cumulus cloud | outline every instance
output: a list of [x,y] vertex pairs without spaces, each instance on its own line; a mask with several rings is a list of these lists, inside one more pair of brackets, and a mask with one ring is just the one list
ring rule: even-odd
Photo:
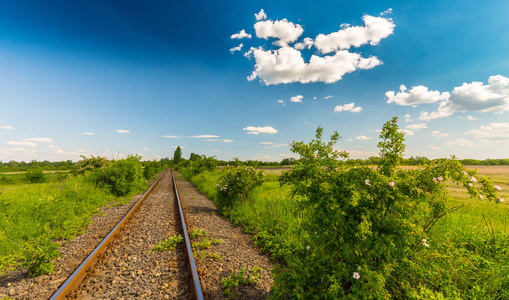
[[37,142],[50,143],[54,141],[50,138],[26,138],[24,139],[22,140],[24,141],[33,142]]
[[277,99],[277,103],[282,104],[280,105],[285,106],[285,101],[282,99],[278,100]]
[[373,138],[369,137],[368,137],[364,135],[360,135],[362,136],[358,136],[354,139],[357,140],[370,140]]
[[6,145],[15,146],[22,146],[20,147],[26,146],[31,147],[35,147],[38,145],[32,142],[26,142],[28,141],[23,142],[20,142],[11,140],[6,143]]
[[364,15],[362,19],[364,22],[365,26],[351,26],[348,24],[343,24],[341,29],[339,31],[325,35],[320,33],[315,39],[314,43],[317,49],[324,54],[340,50],[350,49],[352,47],[358,47],[365,44],[376,45],[384,38],[385,38],[392,34],[395,26],[391,18],[376,17],[368,15]]
[[490,125],[486,126],[480,126],[479,128],[475,128],[467,132],[466,134],[471,135],[478,139],[485,138],[490,138],[509,139],[509,123],[490,123]]
[[[455,87],[451,93],[447,92],[429,91],[427,87],[421,86],[413,87],[408,93],[404,84],[400,88],[400,92],[389,91],[386,93],[387,103],[394,103],[407,106],[410,105],[416,106],[422,104],[427,104],[439,102],[439,106],[437,110],[433,112],[421,112],[419,120],[431,120],[446,117],[458,112],[465,112],[469,111],[478,112],[491,112],[500,113],[509,110],[509,78],[499,75],[488,77],[488,84],[480,82],[463,83],[460,87]],[[473,120],[473,117],[467,115],[467,119]]]
[[242,43],[240,44],[238,45],[240,46],[234,47],[229,50],[232,55],[235,51],[239,51],[243,48],[243,44]]
[[231,39],[241,39],[246,38],[250,39],[252,37],[251,34],[247,34],[243,28],[241,31],[235,34],[231,35]]
[[245,133],[249,134],[253,134],[257,135],[261,133],[274,134],[275,134],[279,131],[270,126],[260,127],[249,126],[245,128],[242,129],[248,132]]
[[414,124],[406,126],[406,129],[415,130],[425,129],[427,128],[427,124],[426,123],[422,123],[420,124]]
[[82,133],[82,135],[92,136],[95,135],[93,132],[86,132]]
[[444,133],[438,130],[434,130],[436,131],[432,131],[431,134],[432,136],[440,138],[448,137],[449,135],[446,133]]
[[296,95],[298,96],[294,96],[290,98],[290,102],[298,103],[302,103],[303,95]]
[[[375,55],[366,58],[357,53],[347,51],[352,46],[358,46],[368,43],[375,46],[384,38],[392,33],[394,25],[391,19],[366,15],[362,18],[366,26],[357,26],[343,25],[340,31],[326,35],[320,34],[314,39],[307,37],[298,41],[304,30],[300,24],[296,24],[284,19],[275,21],[258,19],[254,26],[257,37],[264,39],[275,38],[273,44],[280,48],[267,50],[262,46],[252,47],[243,55],[248,58],[254,57],[255,61],[254,71],[247,78],[248,82],[258,78],[266,85],[298,82],[302,83],[317,82],[333,83],[342,79],[343,75],[358,70],[371,69],[383,63]],[[312,55],[308,62],[304,60],[299,50],[310,49],[315,46],[323,54],[334,52],[333,55],[320,55],[316,53]]]
[[353,103],[348,103],[350,104],[339,105],[335,107],[334,112],[340,112],[347,111],[354,112],[358,112],[362,111],[362,107],[355,107],[355,104]]
[[260,9],[262,10],[259,13],[255,13],[255,17],[257,21],[264,20],[268,17],[267,16],[263,9]]
[[439,101],[447,100],[450,96],[449,92],[441,93],[438,91],[429,91],[427,87],[421,86],[423,85],[412,87],[408,92],[405,85],[400,85],[400,91],[396,93],[393,91],[389,91],[385,93],[387,100],[388,104],[394,103],[398,105],[409,106],[416,106],[422,104],[433,103]]
[[399,131],[408,136],[413,136],[415,135],[414,131],[413,131],[409,129],[400,129]]
[[404,117],[406,122],[410,122],[411,120],[411,115],[410,114],[406,114]]
[[301,25],[292,23],[286,19],[271,21],[273,20],[260,21],[255,23],[254,27],[257,37],[265,39],[271,38],[275,38],[281,41],[286,43],[290,43],[296,41],[300,37],[304,30]]
[[116,132],[121,134],[126,133],[130,133],[130,130],[121,129],[117,129],[119,130],[116,130]]
[[11,126],[0,125],[0,129],[11,130],[14,128]]
[[316,55],[311,56],[309,63],[305,62],[300,51],[288,46],[284,46],[279,49],[266,51],[261,48],[253,48],[253,55],[256,61],[255,70],[248,78],[248,80],[254,80],[257,76],[267,85],[283,83],[302,82],[300,83],[318,82],[333,83],[341,79],[344,74],[353,72],[359,69],[370,69],[382,63],[378,58],[371,56],[368,58],[364,58],[359,54],[346,51],[338,51],[332,56],[321,57]]

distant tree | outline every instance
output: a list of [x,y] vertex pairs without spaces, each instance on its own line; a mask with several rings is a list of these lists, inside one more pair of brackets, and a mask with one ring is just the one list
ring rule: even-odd
[[202,158],[201,157],[200,155],[195,153],[191,153],[190,158],[191,161],[195,161]]
[[180,163],[182,159],[182,151],[180,147],[181,146],[178,146],[174,153],[173,160],[173,164],[176,165]]

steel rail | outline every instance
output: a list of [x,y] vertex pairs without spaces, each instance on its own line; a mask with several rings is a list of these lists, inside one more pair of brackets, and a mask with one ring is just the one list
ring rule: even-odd
[[80,265],[73,273],[60,287],[49,300],[65,299],[65,297],[77,289],[84,278],[87,274],[87,272],[97,261],[100,255],[104,253],[107,249],[107,247],[118,233],[146,197],[153,189],[167,171],[167,169],[152,185],[124,216],[119,222],[92,252]]
[[203,296],[196,266],[194,260],[193,254],[186,226],[185,219],[182,208],[177,187],[173,173],[171,170],[177,204],[178,202],[180,216],[183,229],[186,246],[186,253],[188,257],[189,262],[188,266],[191,272],[192,278],[191,282],[192,288],[192,292],[195,298],[199,300],[203,300]]

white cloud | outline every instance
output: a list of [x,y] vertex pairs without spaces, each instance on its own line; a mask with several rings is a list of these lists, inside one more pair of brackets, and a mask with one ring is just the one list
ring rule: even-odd
[[271,38],[275,38],[285,43],[290,43],[296,41],[304,31],[301,25],[290,22],[286,19],[273,21],[272,20],[260,21],[254,24],[254,28],[256,32],[256,37],[266,39]]
[[24,141],[26,142],[20,142],[11,140],[6,143],[6,145],[15,146],[22,146],[35,147],[38,145],[32,142],[30,142]]
[[327,99],[332,98],[335,96],[329,95],[327,96],[325,96],[324,99]]
[[415,135],[414,131],[407,129],[400,129],[399,131],[403,133],[408,136],[413,136]]
[[82,135],[92,136],[95,135],[93,132],[86,132],[82,133]]
[[170,138],[179,138],[181,137],[170,135],[165,135],[167,136],[163,136],[161,137]]
[[11,130],[14,128],[11,126],[0,125],[0,129]]
[[303,98],[303,96],[301,95],[296,95],[298,96],[294,96],[290,98],[290,102],[299,103],[301,103]]
[[440,138],[446,137],[450,136],[446,133],[444,133],[438,130],[434,130],[436,131],[432,131],[431,134],[432,136]]
[[334,112],[350,111],[351,112],[358,112],[362,111],[362,107],[355,107],[355,104],[353,103],[348,103],[350,104],[339,105],[335,107]]
[[145,150],[149,150],[149,148],[142,148]]
[[264,20],[268,17],[267,16],[263,9],[260,9],[262,10],[259,13],[255,13],[255,17],[257,21]]
[[448,142],[447,144],[448,146],[459,147],[468,147],[475,146],[475,143],[471,141],[462,138],[452,142]]
[[277,100],[277,103],[282,104],[282,106],[285,106],[285,102],[282,98],[281,100]]
[[49,143],[54,141],[50,138],[26,138],[24,139],[23,140],[23,141],[34,142],[38,142]]
[[185,146],[175,146],[171,147],[176,149],[178,147],[182,148],[180,149],[185,149]]
[[380,16],[384,16],[383,15],[392,13],[392,10],[394,9],[390,8],[385,11],[381,13],[380,12]]
[[403,85],[400,86],[400,91],[396,93],[393,91],[389,91],[385,93],[387,99],[387,103],[394,103],[398,105],[409,106],[415,106],[420,104],[433,103],[439,101],[447,100],[449,98],[450,94],[446,92],[441,94],[439,91],[429,91],[427,87],[421,86],[423,85],[412,87],[407,93],[407,88]]
[[243,45],[242,43],[240,44],[238,45],[240,46],[234,47],[229,50],[232,55],[235,51],[240,51],[242,49]]
[[[481,82],[463,83],[460,87],[455,87],[451,93],[445,92],[441,93],[437,91],[428,91],[427,87],[421,86],[413,87],[410,92],[406,92],[406,87],[402,85],[399,92],[390,91],[386,92],[387,103],[394,103],[407,106],[410,105],[416,106],[422,104],[427,104],[436,102],[440,103],[438,109],[433,112],[421,112],[419,120],[429,120],[446,117],[458,112],[474,111],[477,112],[491,112],[500,113],[509,110],[509,78],[499,75],[490,76],[486,85]],[[467,119],[471,120],[476,119],[467,115]]]
[[234,140],[226,139],[206,139],[206,141],[217,142],[232,143],[234,142]]
[[414,124],[406,126],[406,129],[415,130],[425,129],[427,128],[427,124],[426,123],[422,123],[420,124]]
[[116,132],[121,134],[126,133],[130,133],[130,130],[121,129],[117,129],[119,130],[116,130]]
[[248,132],[246,133],[249,134],[254,134],[256,135],[261,133],[274,134],[275,134],[279,131],[270,126],[260,127],[249,126],[245,128],[242,129]]
[[272,145],[275,143],[269,142],[262,142],[259,144],[266,145]]
[[26,149],[22,147],[16,147],[18,148],[9,149],[9,152],[18,153],[35,153],[35,150],[31,149]]
[[61,147],[53,145],[48,145],[47,148],[50,149],[50,152],[55,154],[71,156],[80,156],[81,154],[82,153],[74,152],[68,152],[64,151]]
[[190,137],[197,138],[217,138],[220,136],[216,135],[195,135],[197,136],[192,136]]
[[406,114],[404,117],[406,122],[408,122],[413,121],[411,119],[411,115],[410,114]]
[[373,138],[369,137],[364,136],[366,135],[360,135],[362,136],[358,136],[354,139],[357,140],[370,140]]
[[304,38],[302,42],[294,44],[294,48],[298,50],[310,49],[314,44],[314,43],[313,39],[312,39],[308,37]]
[[253,80],[258,76],[266,85],[285,83],[299,82],[303,83],[318,82],[333,83],[342,79],[343,74],[354,72],[358,69],[370,69],[382,63],[378,58],[371,56],[368,58],[363,58],[359,53],[351,53],[345,50],[336,52],[335,55],[322,57],[314,55],[311,56],[309,63],[305,62],[300,52],[292,47],[284,46],[276,50],[270,50],[266,51],[261,48],[253,48],[253,55],[256,61],[255,70],[248,78],[248,80]]
[[427,147],[433,150],[437,150],[440,148],[432,145],[430,145]]
[[490,123],[490,125],[486,126],[480,126],[479,128],[475,128],[467,132],[466,134],[471,135],[478,139],[485,138],[492,138],[509,139],[509,123]]
[[235,34],[231,35],[231,39],[239,39],[248,38],[250,39],[252,37],[251,34],[247,34],[243,28],[241,31]]
[[314,43],[317,49],[324,54],[340,50],[350,49],[352,47],[358,47],[365,44],[376,45],[384,38],[385,38],[392,34],[395,26],[391,18],[376,17],[368,15],[362,16],[365,26],[351,26],[347,24],[342,25],[339,31],[325,35],[320,33],[315,39]]
[[478,118],[470,116],[469,114],[466,118],[469,120],[478,120]]

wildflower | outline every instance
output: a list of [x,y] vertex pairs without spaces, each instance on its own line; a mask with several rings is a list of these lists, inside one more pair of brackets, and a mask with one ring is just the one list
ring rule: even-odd
[[443,181],[443,177],[439,176],[437,179],[440,181]]
[[478,196],[482,199],[484,199],[483,195],[481,194]]
[[317,155],[316,152],[315,154],[314,152],[313,155],[316,159]]
[[271,292],[270,291],[270,287],[267,287],[267,293]]
[[427,239],[422,239],[422,243],[424,246],[429,247],[429,244],[427,244]]
[[371,180],[367,179],[365,180],[365,184],[369,186],[370,185],[370,181]]
[[309,244],[306,249],[309,250],[310,248]]
[[499,200],[500,202],[504,202],[506,200],[504,198],[500,197],[499,196]]
[[468,175],[466,171],[462,171],[462,172],[464,175]]
[[354,272],[353,274],[353,278],[357,280],[360,278],[360,274],[358,272]]
[[336,173],[338,170],[338,168],[335,168]]
[[474,185],[471,183],[469,183],[468,186],[472,187]]
[[325,166],[322,168],[326,171],[329,169],[327,168],[329,167]]
[[499,190],[499,191],[503,189],[499,186],[497,185],[493,186],[498,190]]
[[397,119],[398,121],[397,117],[394,121],[395,124],[397,124]]
[[474,182],[474,183],[478,181],[473,177],[468,178],[470,179],[470,181]]
[[395,184],[394,182],[390,182],[389,184],[392,188]]
[[437,178],[434,177],[433,180],[435,182],[437,182]]

